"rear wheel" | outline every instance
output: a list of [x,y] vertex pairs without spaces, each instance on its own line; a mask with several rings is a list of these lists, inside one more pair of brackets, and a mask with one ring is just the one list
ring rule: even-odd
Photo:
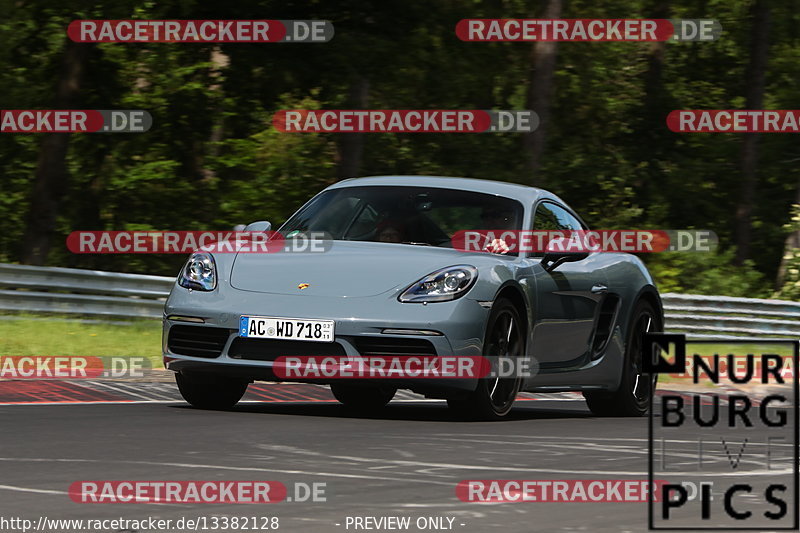
[[646,414],[649,408],[650,398],[654,393],[656,386],[657,374],[644,374],[642,358],[642,343],[644,333],[662,331],[663,326],[661,318],[650,303],[645,301],[640,301],[635,308],[629,328],[620,386],[616,392],[585,392],[584,396],[591,411],[597,416],[642,416]]
[[203,409],[221,410],[228,409],[236,405],[246,392],[248,384],[246,381],[212,376],[176,373],[175,377],[178,388],[183,398],[192,406]]
[[382,408],[391,401],[396,392],[396,388],[373,385],[362,386],[340,383],[333,383],[330,387],[334,396],[339,402],[348,407],[356,410],[365,411],[373,411]]
[[[470,419],[493,420],[502,418],[510,412],[521,384],[521,378],[517,376],[479,379],[476,390],[466,395],[452,397],[448,399],[448,406],[460,415]],[[525,334],[519,314],[511,301],[501,298],[494,303],[488,322],[483,352],[485,357],[495,358],[502,357],[521,357],[525,352]]]

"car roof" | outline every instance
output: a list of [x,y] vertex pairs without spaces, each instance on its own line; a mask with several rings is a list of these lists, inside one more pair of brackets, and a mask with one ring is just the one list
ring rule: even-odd
[[513,183],[470,178],[434,176],[400,176],[376,176],[346,179],[332,185],[327,189],[334,189],[359,186],[407,186],[441,188],[464,190],[513,198],[529,204],[540,198],[550,198],[563,203],[558,197],[545,190]]

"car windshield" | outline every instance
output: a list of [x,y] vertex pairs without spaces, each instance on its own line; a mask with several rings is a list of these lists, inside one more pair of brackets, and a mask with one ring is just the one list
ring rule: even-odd
[[522,204],[515,200],[493,195],[453,189],[398,186],[362,186],[340,188],[327,191],[317,196],[282,226],[279,230],[287,239],[298,233],[311,232],[325,232],[335,240],[372,241],[431,246],[449,247],[454,234],[461,230],[521,230],[523,210]]

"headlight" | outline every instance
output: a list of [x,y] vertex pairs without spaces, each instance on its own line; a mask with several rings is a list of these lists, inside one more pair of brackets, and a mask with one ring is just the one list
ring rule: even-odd
[[212,255],[208,253],[194,253],[189,259],[181,271],[179,278],[179,285],[186,288],[204,291],[212,291],[216,286],[216,266]]
[[400,302],[412,303],[451,301],[463,296],[472,286],[477,278],[478,272],[475,267],[467,265],[457,265],[448,267],[434,272],[418,281],[405,290],[398,298]]

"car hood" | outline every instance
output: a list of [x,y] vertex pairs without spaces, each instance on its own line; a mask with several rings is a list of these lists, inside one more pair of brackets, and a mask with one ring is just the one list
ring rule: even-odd
[[[429,273],[444,267],[469,262],[469,255],[452,249],[421,246],[373,242],[333,241],[329,249],[323,252],[238,253],[234,261],[230,277],[231,285],[236,289],[263,293],[307,295],[335,297],[361,297],[372,296],[408,286]],[[301,284],[308,284],[307,288],[301,289]]]

